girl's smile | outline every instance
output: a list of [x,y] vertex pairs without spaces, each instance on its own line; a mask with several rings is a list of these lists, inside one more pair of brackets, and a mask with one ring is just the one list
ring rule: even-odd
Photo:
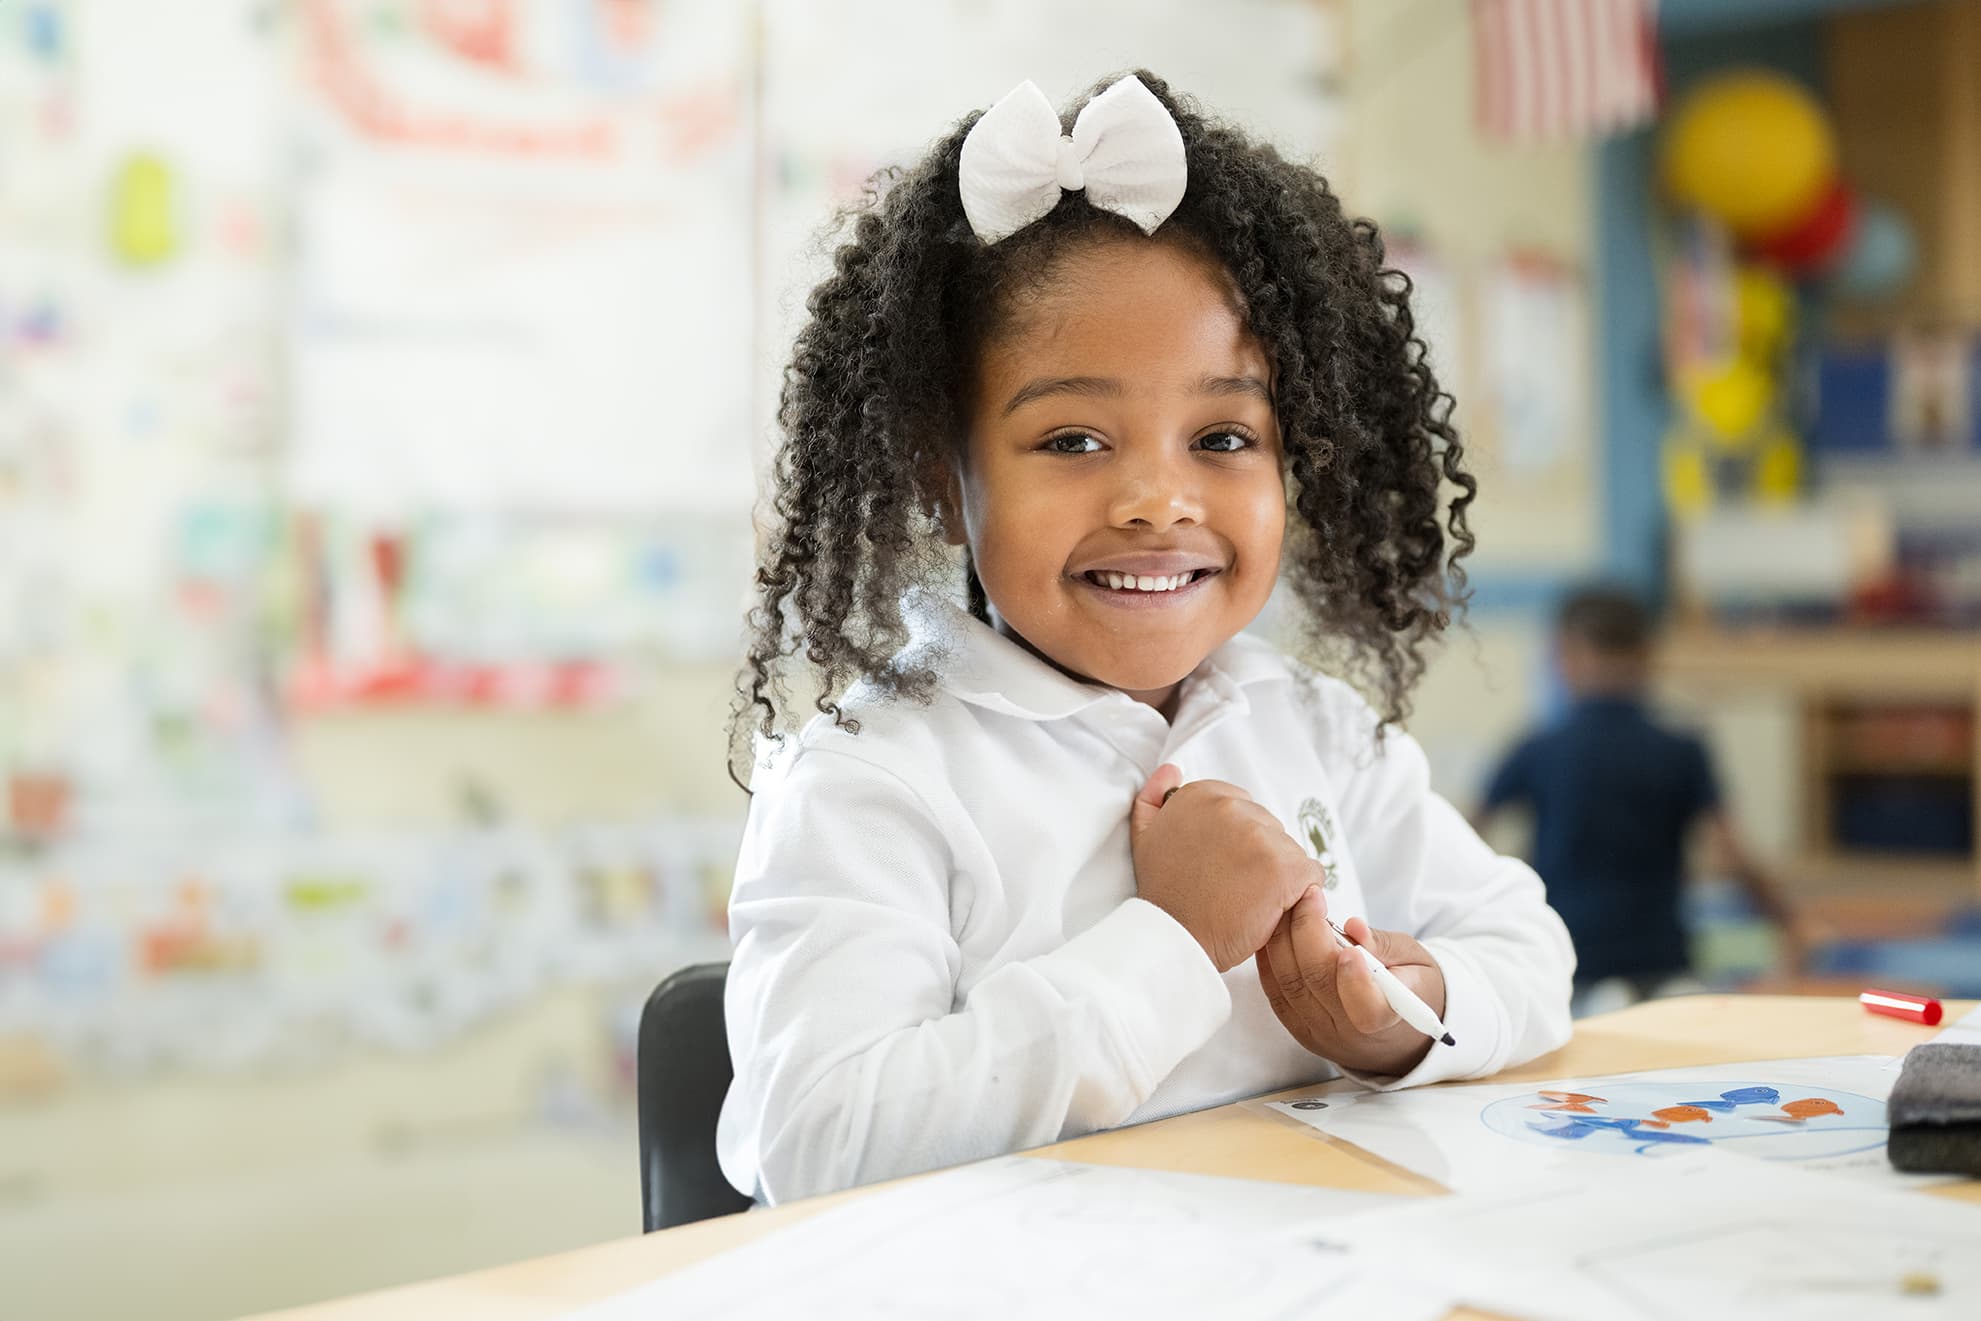
[[1210,566],[1177,573],[1153,573],[1131,574],[1109,570],[1091,570],[1075,576],[1075,581],[1089,588],[1110,607],[1126,609],[1161,609],[1179,605],[1193,600],[1198,589],[1206,584],[1206,579],[1221,571]]

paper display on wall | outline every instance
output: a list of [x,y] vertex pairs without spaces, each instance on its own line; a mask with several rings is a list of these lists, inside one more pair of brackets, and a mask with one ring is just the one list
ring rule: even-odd
[[752,492],[750,427],[751,233],[749,83],[748,6],[624,6],[409,6],[393,24],[351,0],[311,0],[300,8],[302,87],[291,480],[304,500],[352,511],[623,513],[746,508]]
[[1387,253],[1390,265],[1411,279],[1410,303],[1416,335],[1425,343],[1426,358],[1442,390],[1460,399],[1468,396],[1472,368],[1467,355],[1464,317],[1459,280],[1447,262],[1430,247],[1404,239],[1391,244]]
[[1473,512],[1484,559],[1494,562],[1544,562],[1551,567],[1591,556],[1597,546],[1591,403],[1587,385],[1593,373],[1585,287],[1580,273],[1556,260],[1535,254],[1510,254],[1483,274],[1478,290],[1480,349],[1478,407],[1469,416],[1484,425],[1485,444],[1478,448],[1472,465],[1488,495]]

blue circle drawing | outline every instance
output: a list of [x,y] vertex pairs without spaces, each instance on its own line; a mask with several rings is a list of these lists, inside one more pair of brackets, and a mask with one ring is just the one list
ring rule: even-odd
[[1583,1092],[1546,1094],[1536,1091],[1492,1102],[1481,1111],[1481,1120],[1490,1130],[1515,1140],[1558,1149],[1618,1156],[1660,1156],[1711,1145],[1770,1160],[1799,1161],[1830,1158],[1883,1147],[1888,1125],[1884,1102],[1858,1094],[1830,1089],[1741,1082],[1690,1083],[1681,1081],[1588,1083]]

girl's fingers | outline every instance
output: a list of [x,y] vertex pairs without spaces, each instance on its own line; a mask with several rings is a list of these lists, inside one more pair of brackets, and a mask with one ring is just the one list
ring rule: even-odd
[[[1277,1011],[1282,1002],[1283,998],[1270,954],[1273,937],[1269,937],[1266,945],[1262,946],[1255,954],[1255,965],[1262,991]],[[1278,935],[1276,927],[1274,935]]]
[[1158,807],[1162,806],[1183,782],[1182,771],[1173,763],[1164,763],[1158,767],[1139,793],[1137,800]]
[[1259,955],[1262,978],[1270,971],[1271,981],[1265,988],[1269,1001],[1278,1009],[1302,1005],[1304,998],[1298,972],[1298,964],[1291,945],[1290,923],[1283,919],[1275,928]]
[[1301,1007],[1306,1017],[1332,1018],[1328,1003],[1333,995],[1333,968],[1330,951],[1335,943],[1325,921],[1325,906],[1317,887],[1310,887],[1280,922],[1268,944],[1275,973],[1285,1000]]
[[1375,978],[1357,951],[1344,949],[1337,956],[1335,984],[1344,1012],[1351,1026],[1359,1032],[1372,1035],[1386,1030],[1400,1021],[1376,982]]
[[[1371,1036],[1387,1031],[1400,1021],[1358,951],[1341,947],[1326,924],[1324,899],[1310,890],[1295,903],[1255,956],[1262,989],[1276,1012],[1290,1012],[1309,1023],[1311,1029],[1332,1036],[1346,1031]],[[1344,927],[1353,940],[1371,941],[1370,928],[1358,917]]]
[[1328,952],[1337,945],[1326,919],[1326,905],[1321,888],[1311,884],[1288,911],[1281,925],[1288,932],[1290,944],[1298,963],[1298,969],[1307,980],[1310,988],[1319,989],[1313,975],[1323,973],[1328,961]]
[[1406,965],[1420,965],[1432,962],[1427,952],[1417,941],[1400,932],[1371,928],[1363,918],[1350,919],[1344,928],[1356,942],[1365,946],[1387,967],[1394,969]]

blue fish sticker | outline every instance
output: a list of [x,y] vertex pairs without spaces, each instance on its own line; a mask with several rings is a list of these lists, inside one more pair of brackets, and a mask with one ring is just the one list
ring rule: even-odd
[[1760,1104],[1773,1105],[1779,1101],[1780,1093],[1777,1088],[1769,1086],[1751,1086],[1727,1091],[1721,1094],[1722,1099],[1736,1106],[1747,1104]]
[[1644,1144],[1636,1149],[1640,1153],[1649,1150],[1650,1146],[1657,1143],[1688,1145],[1711,1145],[1711,1140],[1691,1134],[1653,1130],[1644,1130],[1630,1134],[1631,1138]]

